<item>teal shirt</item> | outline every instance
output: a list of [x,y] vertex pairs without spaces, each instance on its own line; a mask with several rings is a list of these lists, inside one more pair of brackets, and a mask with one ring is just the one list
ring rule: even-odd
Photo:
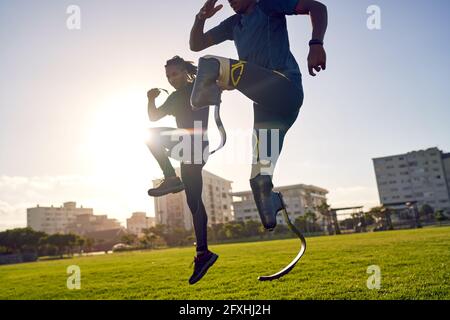
[[240,14],[236,14],[228,18],[222,22],[216,27],[207,32],[211,37],[214,44],[218,44],[227,40],[233,40],[238,51],[239,59],[256,64],[267,69],[276,70],[282,73],[299,86],[301,86],[301,73],[298,64],[295,59],[290,50],[286,19],[286,15],[291,15],[296,14],[295,10],[298,0],[259,0],[251,13],[246,15]]

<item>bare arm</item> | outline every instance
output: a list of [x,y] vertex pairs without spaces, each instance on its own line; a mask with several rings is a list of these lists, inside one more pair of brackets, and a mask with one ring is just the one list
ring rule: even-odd
[[312,39],[317,39],[323,41],[327,27],[328,23],[328,18],[327,7],[323,4],[317,1],[313,0],[299,0],[296,8],[296,12],[301,15],[308,15],[311,17],[312,27]]
[[160,93],[158,89],[152,89],[147,93],[148,101],[148,114],[150,121],[154,122],[159,120],[165,116],[166,116],[166,114],[160,110],[156,108],[155,101],[156,98],[159,94]]
[[[296,12],[301,15],[308,15],[311,17],[312,27],[312,39],[323,41],[327,29],[328,21],[328,16],[327,7],[323,4],[314,0],[299,0],[296,8]],[[314,76],[316,75],[313,70],[319,72],[326,69],[326,53],[322,45],[318,44],[310,45],[310,51],[308,57],[308,68],[310,75]]]
[[204,28],[205,20],[198,19],[198,14],[195,19],[195,21],[190,34],[190,49],[195,52],[201,51],[209,47],[210,46],[210,42],[206,35],[204,33]]
[[213,41],[204,33],[204,27],[206,19],[211,17],[223,7],[223,5],[215,6],[216,0],[207,0],[205,4],[201,9],[199,13],[196,15],[194,24],[191,30],[190,37],[190,49],[195,52],[201,51],[211,46]]

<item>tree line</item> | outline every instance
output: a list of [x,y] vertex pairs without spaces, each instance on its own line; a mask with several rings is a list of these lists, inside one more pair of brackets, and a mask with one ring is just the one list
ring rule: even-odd
[[[37,256],[61,256],[93,251],[94,240],[71,233],[67,234],[55,234],[49,235],[44,232],[36,231],[30,228],[19,228],[0,232],[0,254],[22,254],[31,253]],[[367,212],[354,213],[350,218],[339,221],[326,202],[325,202],[311,210],[307,210],[305,214],[296,218],[294,224],[301,232],[307,235],[323,234],[325,232],[329,234],[341,234],[341,228],[357,232],[393,230],[392,216],[396,211],[384,206],[373,207]],[[272,233],[268,233],[259,221],[249,220],[247,221],[235,221],[208,226],[208,242],[215,243],[249,239],[286,238],[292,233],[285,224],[279,224]],[[133,249],[149,249],[167,247],[192,245],[195,241],[195,235],[193,230],[186,230],[180,227],[170,227],[166,225],[158,225],[143,230],[143,234],[139,237],[133,234],[126,234],[121,241]],[[409,217],[412,223],[411,227],[421,227],[423,222],[436,222],[440,224],[450,218],[441,210],[435,210],[430,206],[425,204],[418,209],[413,210]]]
[[[326,201],[310,210],[306,210],[305,214],[296,218],[294,224],[304,235],[335,234],[340,234],[342,229],[351,230],[355,232],[394,230],[392,215],[398,212],[390,208],[382,206],[374,207],[366,212],[353,213],[350,218],[338,221],[336,213],[332,211]],[[291,232],[285,224],[279,224],[272,233],[268,233],[259,221],[250,220],[246,221],[234,221],[207,226],[208,242],[213,243],[250,239],[281,238],[289,236]],[[165,225],[157,225],[153,227],[144,229],[141,236],[130,234],[123,237],[122,241],[132,248],[152,249],[156,248],[192,245],[195,241],[195,235],[193,230],[186,230],[181,227],[172,227]],[[426,204],[411,211],[414,213],[406,214],[406,218],[411,222],[411,227],[421,228],[423,222],[441,222],[449,219],[441,209],[436,211],[430,206]]]
[[94,243],[93,239],[87,239],[75,234],[55,234],[49,235],[44,232],[34,230],[30,228],[17,228],[0,232],[0,254],[34,254],[38,256],[58,256],[71,255],[85,251],[90,251]]
[[[292,233],[285,224],[279,224],[271,234],[265,230],[260,221],[249,220],[247,221],[233,221],[225,223],[220,223],[209,226],[207,230],[208,242],[215,243],[238,240],[253,238],[253,239],[278,238],[284,238]],[[157,226],[142,230],[142,234],[139,238],[136,234],[128,234],[122,237],[122,242],[127,245],[134,248],[151,249],[156,248],[180,246],[192,245],[195,241],[195,235],[193,230],[187,230],[181,227],[170,227],[166,225],[158,224]],[[294,223],[303,233],[309,234],[321,232],[321,228],[317,222],[317,218],[315,214],[308,214],[310,215],[298,217]]]

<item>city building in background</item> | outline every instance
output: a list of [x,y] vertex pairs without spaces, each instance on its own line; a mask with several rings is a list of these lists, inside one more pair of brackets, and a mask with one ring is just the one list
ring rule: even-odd
[[74,233],[80,235],[86,235],[94,232],[110,230],[117,230],[123,228],[117,220],[108,218],[107,215],[93,215],[93,208],[76,207],[76,202],[67,202],[62,205],[64,206],[56,207],[52,206],[48,207],[42,207],[38,205],[34,208],[27,208],[27,226],[37,231],[41,231],[50,234],[54,234],[59,233],[63,234],[70,233]]
[[66,232],[74,233],[80,235],[86,235],[90,233],[101,231],[121,229],[122,227],[120,223],[115,219],[111,219],[106,216],[108,215],[94,215],[91,213],[89,214],[80,214],[75,217],[74,221],[67,226]]
[[[232,196],[231,181],[224,179],[203,169],[203,182],[202,197],[208,216],[208,225],[228,222],[233,220],[232,201]],[[178,192],[180,193],[166,195],[162,197],[155,198],[155,215],[157,224],[164,224],[174,228],[180,227],[189,230],[193,228],[192,219],[192,215],[187,204],[185,192]],[[155,187],[161,182],[161,179],[152,181]],[[180,168],[176,168],[177,175],[180,176]]]
[[147,217],[145,212],[136,212],[132,214],[132,217],[127,219],[127,231],[138,236],[142,235],[144,229],[148,229],[155,226],[155,218],[153,217]]
[[34,208],[27,208],[27,226],[37,231],[41,231],[48,234],[63,233],[67,233],[67,227],[74,222],[78,215],[92,215],[94,210],[90,208],[76,207],[76,202],[66,202],[60,207],[42,207],[38,205]]
[[[322,225],[326,222],[317,209],[315,208],[327,200],[326,196],[329,192],[327,190],[313,185],[296,184],[296,185],[283,186],[274,188],[274,191],[280,191],[286,204],[288,212],[293,222],[298,217],[304,215],[308,210],[316,213],[318,225]],[[233,204],[235,220],[238,221],[247,221],[251,220],[260,221],[259,215],[253,196],[252,191],[244,191],[242,192],[236,192],[232,194],[234,198]],[[278,224],[285,224],[285,222],[281,215],[277,215]]]
[[444,153],[436,147],[424,150],[414,151],[403,154],[396,155],[377,158],[372,159],[373,161],[377,184],[380,203],[386,206],[404,206],[408,203],[414,203],[419,207],[425,204],[429,205],[436,210],[444,210],[450,213],[450,153]]

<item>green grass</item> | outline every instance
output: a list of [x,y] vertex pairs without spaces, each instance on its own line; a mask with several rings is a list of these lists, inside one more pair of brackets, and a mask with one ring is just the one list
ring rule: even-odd
[[[202,281],[193,286],[188,285],[187,281],[192,270],[189,266],[194,253],[194,248],[182,248],[152,251],[133,252],[4,266],[0,266],[0,299],[236,299],[429,299],[450,299],[450,226],[423,229],[309,238],[306,254],[292,272],[280,280],[269,282],[258,282],[257,277],[275,272],[288,263],[297,252],[299,244],[298,240],[282,240],[247,243],[217,245],[210,247],[221,256]],[[69,265],[78,265],[81,269],[81,290],[68,290],[66,286],[67,275],[66,270]],[[366,272],[369,265],[378,265],[381,269],[381,290],[369,290],[365,284],[369,276]]]

